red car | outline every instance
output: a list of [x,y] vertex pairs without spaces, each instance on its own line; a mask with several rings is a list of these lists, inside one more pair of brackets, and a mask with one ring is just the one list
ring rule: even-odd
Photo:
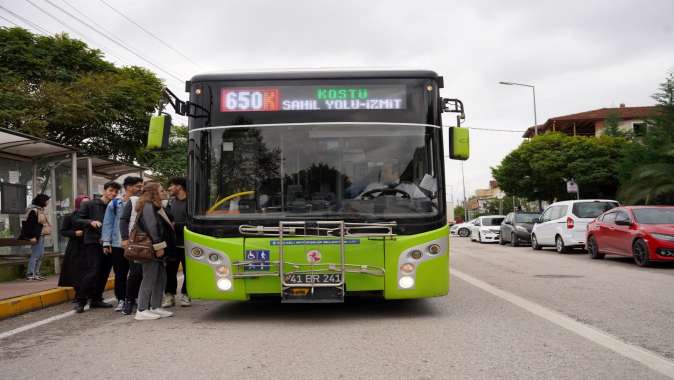
[[586,248],[591,258],[596,259],[603,259],[606,254],[629,256],[633,257],[637,265],[644,267],[656,261],[669,261],[674,262],[674,206],[628,206],[611,209],[602,214],[588,225],[586,235]]

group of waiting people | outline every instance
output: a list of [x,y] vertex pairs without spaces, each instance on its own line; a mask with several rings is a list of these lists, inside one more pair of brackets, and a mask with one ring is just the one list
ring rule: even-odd
[[[58,286],[71,286],[75,288],[75,312],[83,313],[88,302],[90,308],[112,308],[128,316],[136,307],[135,320],[151,320],[173,316],[166,308],[176,305],[178,267],[181,263],[185,274],[185,256],[183,232],[187,219],[187,190],[186,181],[183,177],[171,178],[168,190],[171,197],[168,201],[162,199],[163,188],[158,182],[145,182],[139,177],[126,177],[122,185],[113,181],[105,183],[103,193],[100,197],[92,199],[86,196],[76,197],[74,212],[64,218],[60,233],[69,238]],[[26,236],[34,247],[27,275],[28,280],[39,280],[39,260],[43,251],[44,230],[48,223],[44,213],[49,197],[40,193],[30,207],[27,222],[33,227],[26,230],[37,236]],[[134,228],[146,233],[152,241],[155,259],[148,261],[131,261],[124,257],[124,251],[129,243],[129,236]],[[103,294],[111,270],[114,270],[116,306],[103,301]],[[190,306],[191,300],[187,292],[184,278],[179,301],[181,306]],[[123,195],[117,196],[123,186]]]

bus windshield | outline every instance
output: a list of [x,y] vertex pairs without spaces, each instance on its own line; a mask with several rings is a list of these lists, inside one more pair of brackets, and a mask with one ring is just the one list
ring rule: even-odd
[[242,125],[223,127],[214,127],[191,131],[191,139],[196,147],[190,172],[195,182],[201,184],[194,195],[195,213],[198,217],[234,219],[304,217],[337,217],[347,219],[437,216],[443,203],[438,201],[439,178],[435,152],[439,152],[439,142],[435,141],[434,126],[418,124],[374,123],[308,123],[298,124]]

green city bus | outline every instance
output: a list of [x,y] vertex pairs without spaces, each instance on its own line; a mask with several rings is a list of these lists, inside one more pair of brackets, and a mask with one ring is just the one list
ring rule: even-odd
[[[197,75],[185,84],[190,101],[182,101],[165,89],[165,104],[170,102],[177,113],[188,115],[188,223],[185,234],[187,288],[191,298],[211,300],[244,300],[264,296],[280,296],[281,302],[343,302],[346,295],[364,295],[395,299],[423,298],[447,295],[449,287],[449,246],[446,203],[442,112],[457,112],[457,126],[448,128],[450,158],[468,159],[468,132],[459,127],[464,105],[458,100],[440,97],[444,79],[433,71],[320,71]],[[170,118],[164,115],[152,117],[147,146],[162,147],[167,143]]]

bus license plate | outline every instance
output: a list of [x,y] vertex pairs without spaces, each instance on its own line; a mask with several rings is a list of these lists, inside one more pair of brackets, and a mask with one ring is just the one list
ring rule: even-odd
[[336,284],[341,282],[341,274],[335,273],[309,274],[306,274],[288,274],[285,278],[285,282],[289,284]]

